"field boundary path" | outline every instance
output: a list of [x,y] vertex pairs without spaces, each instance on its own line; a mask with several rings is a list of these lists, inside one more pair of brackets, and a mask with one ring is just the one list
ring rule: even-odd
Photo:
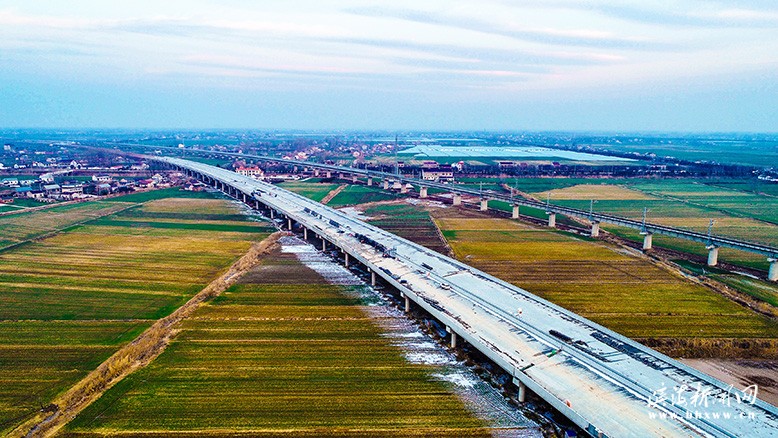
[[331,191],[322,199],[321,203],[326,205],[327,204],[340,193],[348,187],[348,184],[341,184],[340,186],[335,189]]
[[79,382],[54,400],[50,408],[43,411],[13,431],[9,436],[31,438],[52,436],[106,391],[133,372],[147,365],[163,352],[177,332],[176,327],[183,320],[188,317],[204,302],[219,295],[235,283],[241,275],[258,264],[262,256],[268,254],[273,250],[283,233],[277,232],[263,240],[252,245],[248,252],[230,266],[226,272],[213,281],[187,302],[167,317],[160,319],[131,342],[115,353]]

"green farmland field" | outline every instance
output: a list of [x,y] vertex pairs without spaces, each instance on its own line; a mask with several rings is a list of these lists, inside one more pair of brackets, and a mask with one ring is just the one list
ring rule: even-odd
[[[20,220],[18,230],[24,230],[25,223],[32,224],[27,232],[14,235],[19,239],[71,225],[66,231],[0,253],[0,436],[12,429],[77,381],[158,319],[169,314],[210,282],[248,249],[252,242],[265,236],[269,230],[263,225],[249,220],[233,204],[206,194],[191,195],[176,189],[128,196],[117,202],[98,202],[79,204],[0,218],[2,224]],[[200,219],[198,228],[189,225],[204,211],[216,220],[214,227],[208,227],[210,221]],[[189,199],[168,198],[179,194]],[[157,215],[167,211],[163,219]]]
[[377,187],[371,187],[360,185],[349,185],[329,202],[328,205],[335,208],[343,206],[390,200],[399,198],[396,194],[381,189]]
[[319,275],[297,262],[293,255],[276,253],[264,259],[261,265],[219,297],[202,307],[182,323],[181,331],[164,353],[147,367],[131,375],[106,393],[72,421],[62,435],[73,437],[102,435],[133,436],[148,434],[170,437],[190,433],[206,436],[488,436],[484,424],[467,412],[460,400],[441,383],[433,379],[427,366],[408,364],[397,347],[381,336],[381,329],[363,311],[358,300],[345,295],[343,287],[327,285]]
[[318,202],[321,202],[330,192],[338,187],[338,184],[320,183],[313,183],[294,181],[296,182],[285,182],[278,184],[281,187],[309,198]]
[[[551,203],[588,210],[592,199],[598,200],[594,205],[594,211],[613,214],[638,220],[642,218],[644,208],[648,209],[647,221],[707,233],[710,219],[714,220],[713,234],[770,245],[778,246],[778,198],[724,187],[718,181],[692,180],[646,180],[612,181],[621,185],[606,184],[611,180],[571,180],[561,179],[536,179],[536,188],[544,184],[550,191],[534,192],[535,197],[544,200],[550,193]],[[722,249],[720,256],[722,261],[753,268],[767,270],[767,258],[739,251]],[[704,256],[707,252],[703,244],[656,235],[653,243],[658,246]],[[605,224],[605,229],[633,241],[641,241],[642,237],[635,231]],[[575,182],[581,184],[570,185],[565,182]],[[551,189],[550,185],[560,185]]]

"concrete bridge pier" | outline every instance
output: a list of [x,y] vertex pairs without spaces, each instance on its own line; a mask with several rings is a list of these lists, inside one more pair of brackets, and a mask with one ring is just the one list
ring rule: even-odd
[[518,398],[517,396],[518,401],[522,403],[526,401],[526,397],[527,389],[526,385],[519,380],[515,378],[514,379],[514,383],[517,385],[518,389]]
[[778,259],[772,258],[771,258],[767,260],[770,264],[768,274],[768,281],[772,281],[774,282],[778,281]]
[[332,178],[332,173],[331,171],[327,171],[326,174],[326,178]]
[[304,240],[308,241],[308,229],[305,227],[303,227],[303,230]]
[[349,268],[349,254],[344,250],[345,266],[347,268]]
[[422,199],[424,199],[428,198],[428,188],[426,187],[420,187],[420,196],[418,196]]
[[705,248],[709,250],[707,264],[708,266],[713,267],[717,265],[718,261],[719,247],[714,245],[710,245]]
[[458,206],[462,205],[462,200],[461,195],[457,194],[453,194],[453,204],[454,206]]
[[457,346],[457,334],[448,326],[446,326],[446,332],[450,333],[451,337],[450,344],[451,348],[456,348]]
[[291,231],[293,230],[293,222],[291,218],[289,218],[287,219],[288,225],[288,230]]
[[389,188],[389,182],[388,180],[384,180],[383,183],[383,190],[388,190]]
[[270,217],[272,219],[270,220],[275,219],[275,210],[272,208],[270,208]]
[[644,251],[653,249],[652,248],[652,242],[653,234],[649,233],[645,233],[644,235],[643,248]]
[[514,204],[513,206],[512,213],[512,219],[519,219],[519,206],[518,204]]
[[488,209],[488,200],[486,199],[481,199],[480,202],[480,211],[487,211]]
[[551,212],[547,212],[548,216],[548,227],[553,228],[557,227],[556,226],[556,213]]
[[402,184],[400,188],[400,193],[402,194],[406,194],[408,193],[408,189],[407,184]]
[[596,222],[592,222],[591,228],[591,232],[590,236],[594,238],[599,237],[600,231],[600,223],[595,221]]
[[243,202],[246,203],[247,203],[247,197],[246,193],[243,193]]
[[406,313],[410,312],[410,306],[411,306],[409,297],[407,295],[403,294],[400,295],[404,298],[404,308]]
[[313,173],[315,177],[319,177],[320,176],[320,172],[319,169],[314,169]]
[[321,237],[322,245],[322,250],[323,252],[326,251],[327,246],[327,242],[324,237]]
[[367,182],[367,186],[372,186],[373,184],[373,179],[372,177],[368,177]]
[[371,280],[371,285],[374,286],[376,285],[376,276],[375,272],[371,269],[370,268]]
[[358,182],[358,178],[357,175],[352,175],[352,184],[356,184]]

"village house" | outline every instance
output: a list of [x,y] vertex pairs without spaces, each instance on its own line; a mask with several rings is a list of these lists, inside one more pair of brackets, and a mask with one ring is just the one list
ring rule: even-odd
[[249,166],[245,167],[241,166],[236,169],[236,173],[245,176],[249,176],[255,178],[260,178],[264,176],[263,170],[257,166]]
[[449,182],[454,180],[453,168],[450,166],[440,166],[439,168],[433,169],[422,169],[422,179],[426,181],[445,182]]

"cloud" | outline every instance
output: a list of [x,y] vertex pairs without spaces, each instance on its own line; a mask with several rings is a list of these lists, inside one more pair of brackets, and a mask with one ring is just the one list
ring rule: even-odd
[[417,23],[442,26],[500,36],[528,42],[567,46],[577,46],[599,48],[664,51],[675,51],[681,49],[676,44],[634,37],[617,37],[608,32],[585,30],[572,31],[552,28],[529,28],[504,24],[494,21],[487,21],[466,17],[431,13],[412,10],[379,7],[347,8],[345,12],[361,16],[379,18],[392,18]]
[[412,51],[443,57],[454,57],[467,60],[475,61],[508,63],[518,65],[529,65],[533,64],[546,65],[601,65],[624,61],[623,56],[595,52],[567,51],[552,51],[534,52],[518,50],[510,50],[487,47],[478,47],[447,44],[438,44],[413,41],[370,38],[353,38],[332,38],[324,41],[354,45],[362,45],[376,48],[393,49]]
[[778,11],[774,0],[731,0],[723,2],[709,1],[701,3],[697,1],[676,2],[669,4],[660,4],[649,2],[632,3],[612,0],[583,2],[578,0],[497,0],[502,4],[518,9],[525,8],[550,9],[565,9],[598,13],[605,16],[633,22],[669,26],[702,27],[732,27],[737,28],[750,27],[773,28],[778,26]]

